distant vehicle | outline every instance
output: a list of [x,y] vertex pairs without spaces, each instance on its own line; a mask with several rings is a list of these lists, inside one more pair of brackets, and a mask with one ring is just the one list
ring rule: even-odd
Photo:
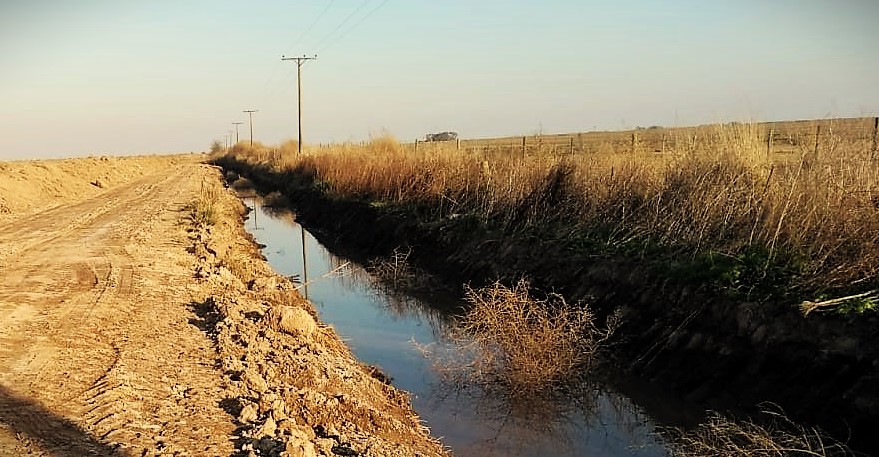
[[453,132],[448,131],[446,132],[442,132],[438,133],[428,134],[424,137],[426,142],[451,141],[458,139],[458,132]]

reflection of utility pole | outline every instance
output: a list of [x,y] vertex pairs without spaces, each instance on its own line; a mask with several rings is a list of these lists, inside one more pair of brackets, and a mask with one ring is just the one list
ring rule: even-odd
[[254,230],[259,230],[257,217],[259,212],[259,210],[258,197],[254,196],[253,199],[254,226]]
[[307,269],[306,246],[305,231],[303,225],[299,224],[301,236],[302,255],[303,267],[303,284],[304,294],[307,301],[308,299],[308,276]]
[[301,121],[302,117],[301,76],[301,69],[304,63],[310,60],[316,60],[317,56],[307,57],[304,55],[300,57],[295,57],[287,58],[282,55],[282,61],[291,60],[297,62],[297,83],[298,105],[297,114],[298,112],[298,153],[301,154],[302,150],[302,130]]
[[253,146],[253,128],[252,117],[253,113],[258,112],[258,110],[244,110],[243,112],[247,113],[249,114],[250,134],[250,143],[251,149]]
[[232,123],[235,127],[235,143],[236,145],[239,141],[239,130],[238,126],[244,122],[232,122],[231,125]]

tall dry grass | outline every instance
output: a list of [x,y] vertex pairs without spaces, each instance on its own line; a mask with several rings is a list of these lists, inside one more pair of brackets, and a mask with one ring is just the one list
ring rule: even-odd
[[838,457],[855,455],[846,445],[830,437],[819,429],[805,427],[792,421],[777,407],[764,408],[760,423],[750,419],[736,420],[714,412],[710,413],[706,421],[691,431],[667,430],[672,437],[671,446],[672,455],[679,457],[701,457],[718,456],[741,457],[782,457],[793,456]]
[[862,140],[830,135],[817,155],[809,141],[786,145],[783,153],[766,154],[766,127],[749,124],[728,124],[663,134],[664,155],[649,150],[638,152],[618,152],[626,137],[608,142],[609,153],[572,153],[554,146],[522,152],[501,148],[478,151],[422,147],[417,152],[385,135],[365,145],[347,144],[308,150],[300,157],[268,148],[231,152],[238,159],[308,176],[320,189],[340,198],[366,200],[377,206],[401,206],[425,220],[449,220],[464,216],[478,220],[486,230],[502,230],[505,234],[538,233],[592,250],[690,261],[703,276],[706,270],[715,274],[727,289],[747,292],[758,282],[788,283],[791,289],[813,293],[836,289],[874,288],[879,280],[879,165],[869,159],[869,148]]

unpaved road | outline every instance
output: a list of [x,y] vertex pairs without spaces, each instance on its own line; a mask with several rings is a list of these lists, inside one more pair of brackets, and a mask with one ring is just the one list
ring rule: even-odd
[[207,177],[205,167],[179,166],[73,205],[63,206],[18,220],[0,227],[2,279],[0,292],[0,455],[21,455],[40,448],[61,455],[112,455],[115,449],[101,442],[113,442],[139,449],[209,449],[211,455],[229,455],[232,450],[231,435],[235,427],[216,401],[221,389],[221,377],[213,367],[216,357],[209,337],[182,318],[197,291],[191,280],[193,259],[186,255],[186,236],[179,213]]
[[[221,188],[217,169],[191,162],[170,164],[163,170],[74,203],[0,220],[0,456],[37,455],[255,455],[333,455],[363,445],[359,455],[441,455],[441,448],[419,427],[405,397],[369,376],[328,328],[321,326],[310,339],[264,328],[258,317],[267,313],[283,284],[262,279],[271,291],[252,291],[223,265],[234,264],[221,256],[248,256],[248,268],[270,278],[273,273],[247,247],[238,213],[227,210],[222,228],[195,231],[185,209],[206,185]],[[287,361],[273,349],[281,345],[297,352]],[[238,203],[226,192],[220,192],[226,208]]]

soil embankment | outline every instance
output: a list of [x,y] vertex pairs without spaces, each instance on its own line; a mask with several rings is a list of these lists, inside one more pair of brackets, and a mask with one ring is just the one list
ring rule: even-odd
[[719,410],[754,411],[761,402],[776,402],[796,420],[819,425],[862,452],[879,452],[872,428],[879,415],[879,349],[876,336],[879,317],[872,315],[799,314],[794,303],[769,302],[753,303],[732,300],[694,279],[663,274],[664,266],[645,258],[612,257],[572,251],[551,239],[542,239],[539,233],[529,237],[482,230],[463,217],[424,221],[400,208],[333,198],[325,194],[313,175],[294,173],[224,157],[218,163],[251,179],[264,191],[281,191],[289,199],[305,225],[324,236],[323,241],[353,250],[364,249],[367,256],[389,255],[398,245],[412,248],[411,260],[454,281],[475,282],[529,277],[536,285],[562,293],[571,300],[588,299],[605,312],[622,306],[625,323],[618,333],[625,338],[619,353],[619,365],[670,386],[689,399]]
[[[358,363],[332,330],[317,321],[310,304],[299,298],[290,281],[271,272],[242,228],[243,207],[232,193],[222,190],[217,169],[195,163],[196,156],[0,163],[0,279],[0,455],[292,455],[444,455],[441,446],[429,436],[409,407],[407,395],[378,380],[371,369]],[[190,208],[212,187],[213,224],[195,224]]]

